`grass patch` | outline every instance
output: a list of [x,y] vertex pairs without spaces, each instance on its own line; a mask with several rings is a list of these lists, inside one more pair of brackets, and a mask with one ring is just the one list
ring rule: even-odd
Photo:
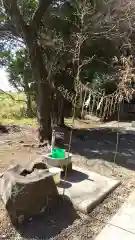
[[8,125],[9,124],[13,125],[11,124],[16,125],[30,125],[34,127],[38,126],[37,125],[37,123],[36,119],[32,118],[28,118],[16,119],[12,119],[8,118],[10,119],[5,119],[0,117],[0,123],[3,124]]
[[[25,125],[30,125],[34,127],[37,126],[37,122],[36,118],[28,118],[26,115],[26,111],[25,94],[23,93],[8,93],[12,96],[7,95],[9,94],[7,93],[0,92],[0,123],[3,124],[9,124],[22,125],[27,124]],[[66,118],[65,120],[65,124],[67,125],[71,125],[72,123],[72,119],[70,118]]]
[[36,126],[37,123],[35,118],[29,118],[26,116],[26,112],[27,108],[26,109],[25,94],[23,93],[9,93],[11,96],[5,93],[0,93],[0,123],[3,124],[10,124],[21,125],[26,124],[34,126]]
[[64,122],[66,123],[64,124],[71,126],[73,121],[73,119],[71,118],[65,118]]

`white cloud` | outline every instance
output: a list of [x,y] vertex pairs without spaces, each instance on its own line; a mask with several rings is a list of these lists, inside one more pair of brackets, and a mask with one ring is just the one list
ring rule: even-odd
[[8,75],[4,69],[2,68],[0,68],[0,89],[4,90],[5,91],[15,91],[15,90],[9,83],[8,79]]

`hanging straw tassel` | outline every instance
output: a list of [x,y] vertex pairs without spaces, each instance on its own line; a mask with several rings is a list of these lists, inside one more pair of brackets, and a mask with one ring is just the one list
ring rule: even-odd
[[103,118],[103,121],[105,119],[106,115],[106,113],[108,105],[108,97],[107,99],[106,97],[105,102],[106,100],[105,105],[102,118]]
[[87,90],[86,88],[85,93],[83,102],[81,114],[81,119],[83,117],[85,104],[87,94]]
[[106,117],[108,120],[110,110],[111,100],[109,96],[108,101],[106,113]]
[[[89,94],[89,99],[87,100],[88,101],[88,113],[90,114],[91,111],[91,97],[92,97],[92,93],[90,92],[90,94]],[[89,100],[89,101],[88,100]]]
[[99,117],[102,117],[103,108],[104,104],[104,94],[101,98],[98,108],[99,110],[100,108]]
[[110,113],[109,111],[110,117],[112,115],[112,111],[114,99],[114,97],[110,97],[112,98],[111,100],[110,109]]
[[91,111],[91,115],[93,115],[94,108],[95,104],[96,96],[94,94],[93,98],[93,102]]
[[98,115],[98,111],[100,108],[99,103],[101,106],[100,101],[101,103],[100,96],[98,96],[97,102],[96,115],[97,117]]
[[118,96],[116,96],[113,108],[113,113],[115,113],[117,105],[117,100]]

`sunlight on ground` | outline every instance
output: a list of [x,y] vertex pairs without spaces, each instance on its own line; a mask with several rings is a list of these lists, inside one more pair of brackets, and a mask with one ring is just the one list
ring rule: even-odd
[[37,124],[37,122],[35,118],[27,118],[26,115],[26,108],[25,97],[24,93],[7,93],[9,94],[4,93],[0,93],[0,123],[3,124],[10,124],[21,125],[26,124],[34,126],[38,125]]

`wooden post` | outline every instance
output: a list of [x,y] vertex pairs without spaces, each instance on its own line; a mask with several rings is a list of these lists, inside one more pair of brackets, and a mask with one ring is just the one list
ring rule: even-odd
[[51,148],[51,155],[53,150],[53,149],[55,145],[55,130],[52,131],[52,135]]

